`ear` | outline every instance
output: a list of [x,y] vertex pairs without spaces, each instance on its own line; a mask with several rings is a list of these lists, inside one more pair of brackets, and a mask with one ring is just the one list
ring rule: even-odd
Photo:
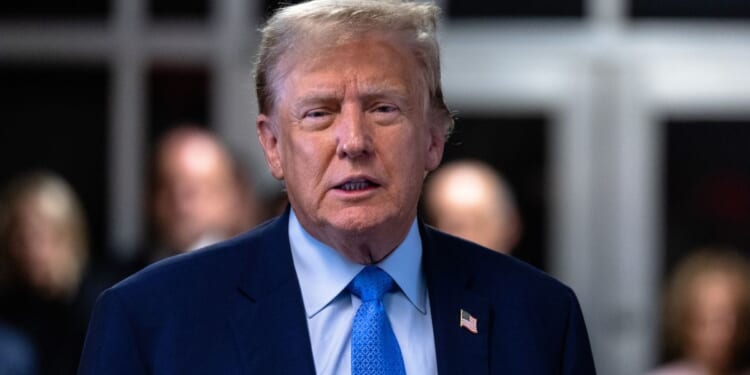
[[284,176],[281,160],[281,155],[278,134],[278,130],[270,118],[270,117],[264,114],[259,114],[256,120],[257,134],[260,143],[263,149],[266,161],[271,172],[274,177],[279,180],[283,180]]
[[429,125],[428,136],[428,141],[426,153],[425,173],[430,172],[436,169],[440,164],[443,155],[446,137],[440,126],[434,125]]

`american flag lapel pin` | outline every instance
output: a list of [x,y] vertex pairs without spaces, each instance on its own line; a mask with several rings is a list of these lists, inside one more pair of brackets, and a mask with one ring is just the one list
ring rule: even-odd
[[477,319],[468,312],[462,309],[460,311],[460,327],[462,327],[474,334],[478,334],[477,325]]

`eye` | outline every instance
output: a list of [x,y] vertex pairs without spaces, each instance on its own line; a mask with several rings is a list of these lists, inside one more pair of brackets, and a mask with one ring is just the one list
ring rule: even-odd
[[392,113],[398,111],[398,107],[391,105],[382,104],[380,105],[379,105],[374,108],[374,112],[385,113]]
[[389,124],[395,122],[398,118],[401,112],[399,107],[395,105],[391,104],[379,103],[371,107],[370,111],[370,115],[377,123],[384,124]]
[[304,116],[306,118],[316,119],[320,119],[330,115],[330,112],[323,110],[318,109],[320,110],[314,110],[306,112]]
[[331,109],[323,108],[315,108],[302,113],[300,124],[304,129],[313,130],[318,130],[326,128],[332,122],[335,117],[335,113]]

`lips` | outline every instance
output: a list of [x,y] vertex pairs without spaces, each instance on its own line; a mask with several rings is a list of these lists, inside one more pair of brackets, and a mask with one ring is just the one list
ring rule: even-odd
[[376,187],[381,186],[373,180],[364,177],[360,177],[356,178],[349,179],[335,186],[336,189],[342,190],[348,192],[352,192],[365,190]]

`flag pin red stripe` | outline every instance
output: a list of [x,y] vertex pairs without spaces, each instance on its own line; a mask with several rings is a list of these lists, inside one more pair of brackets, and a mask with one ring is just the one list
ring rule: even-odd
[[462,327],[474,334],[478,334],[477,323],[477,319],[468,312],[462,309],[460,311],[460,327]]

